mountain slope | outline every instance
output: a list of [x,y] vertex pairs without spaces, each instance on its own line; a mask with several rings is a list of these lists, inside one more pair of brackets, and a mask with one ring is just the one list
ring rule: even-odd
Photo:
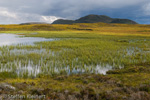
[[138,24],[136,22],[128,19],[115,19],[110,23],[116,23],[129,24]]
[[87,15],[87,16],[79,18],[80,19],[74,20],[68,20],[60,19],[53,22],[52,24],[66,24],[81,23],[96,23],[100,22],[107,23],[114,23],[129,24],[138,24],[136,22],[128,19],[123,19],[115,18],[111,18],[107,16],[103,15]]
[[55,21],[51,24],[71,24],[75,22],[73,20],[69,20],[59,19]]
[[94,23],[99,22],[110,23],[113,19],[107,16],[103,15],[90,15],[83,17],[74,21],[77,23]]

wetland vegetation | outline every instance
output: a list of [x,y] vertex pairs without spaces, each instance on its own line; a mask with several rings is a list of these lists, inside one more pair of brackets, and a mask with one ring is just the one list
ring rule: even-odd
[[[1,84],[6,83],[15,88],[14,90],[8,87],[1,90],[1,94],[26,94],[30,93],[31,94],[46,95],[46,99],[71,100],[84,100],[82,99],[91,100],[137,100],[138,98],[142,98],[138,100],[149,100],[150,96],[149,92],[150,80],[149,75],[150,69],[150,25],[139,25],[115,24],[95,23],[89,24],[56,25],[43,24],[37,25],[0,25],[0,33],[10,36],[22,36],[18,37],[19,41],[16,45],[8,45],[7,43],[0,46],[0,80]],[[21,42],[19,38],[25,39],[30,40],[36,40],[31,43],[27,43],[26,45]],[[42,39],[42,41],[38,40],[35,39]]]

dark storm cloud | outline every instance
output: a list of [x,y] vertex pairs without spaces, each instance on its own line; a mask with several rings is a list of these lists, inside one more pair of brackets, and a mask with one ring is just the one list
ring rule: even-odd
[[[100,14],[104,15],[104,14],[108,15],[112,17],[117,17],[134,19],[135,20],[142,23],[148,23],[149,19],[148,16],[150,16],[150,1],[148,0],[0,0],[0,23],[16,23],[34,21],[39,21],[48,22],[50,23],[55,20],[61,17],[64,18],[76,19],[76,18],[89,14]],[[140,19],[143,18],[142,20]]]

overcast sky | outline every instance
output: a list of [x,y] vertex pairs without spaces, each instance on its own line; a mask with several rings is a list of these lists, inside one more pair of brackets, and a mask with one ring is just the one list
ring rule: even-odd
[[150,24],[150,0],[0,0],[0,24],[11,24],[29,22],[45,22],[50,23],[59,18],[76,19],[83,16],[90,14],[106,15],[115,18],[126,18],[131,19],[138,22],[138,23],[145,24]]

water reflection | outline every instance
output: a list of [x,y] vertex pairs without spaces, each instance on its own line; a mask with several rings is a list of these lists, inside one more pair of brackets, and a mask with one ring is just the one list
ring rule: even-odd
[[23,35],[9,34],[0,34],[0,46],[2,46],[9,45],[7,46],[12,45],[23,44],[32,45],[36,42],[49,41],[53,41],[56,39],[50,39],[35,37],[23,37]]
[[[65,73],[69,75],[72,74],[94,73],[99,74],[103,74],[105,75],[107,71],[112,70],[113,67],[115,67],[108,64],[102,65],[104,64],[93,65],[89,66],[85,65],[83,66],[78,64],[78,58],[75,58],[75,61],[72,61],[72,65],[69,66],[65,60],[59,61],[53,56],[60,56],[58,51],[56,53],[48,49],[48,50],[43,48],[37,49],[18,49],[16,48],[12,49],[7,48],[9,47],[2,48],[5,50],[1,51],[0,50],[0,55],[2,58],[6,56],[8,57],[13,56],[19,57],[19,56],[31,54],[33,53],[38,54],[41,56],[41,59],[39,59],[33,62],[28,56],[26,58],[22,59],[16,59],[18,58],[8,61],[10,60],[4,59],[3,60],[5,61],[0,61],[0,72],[16,72],[18,76],[32,76],[36,77],[39,74],[45,74],[50,75],[56,73],[56,74]],[[30,37],[20,37],[23,35],[7,34],[0,34],[0,46],[11,45],[23,44],[32,45],[35,43],[33,42],[49,41],[53,41],[57,39],[50,39]],[[60,52],[62,52],[61,50]]]

